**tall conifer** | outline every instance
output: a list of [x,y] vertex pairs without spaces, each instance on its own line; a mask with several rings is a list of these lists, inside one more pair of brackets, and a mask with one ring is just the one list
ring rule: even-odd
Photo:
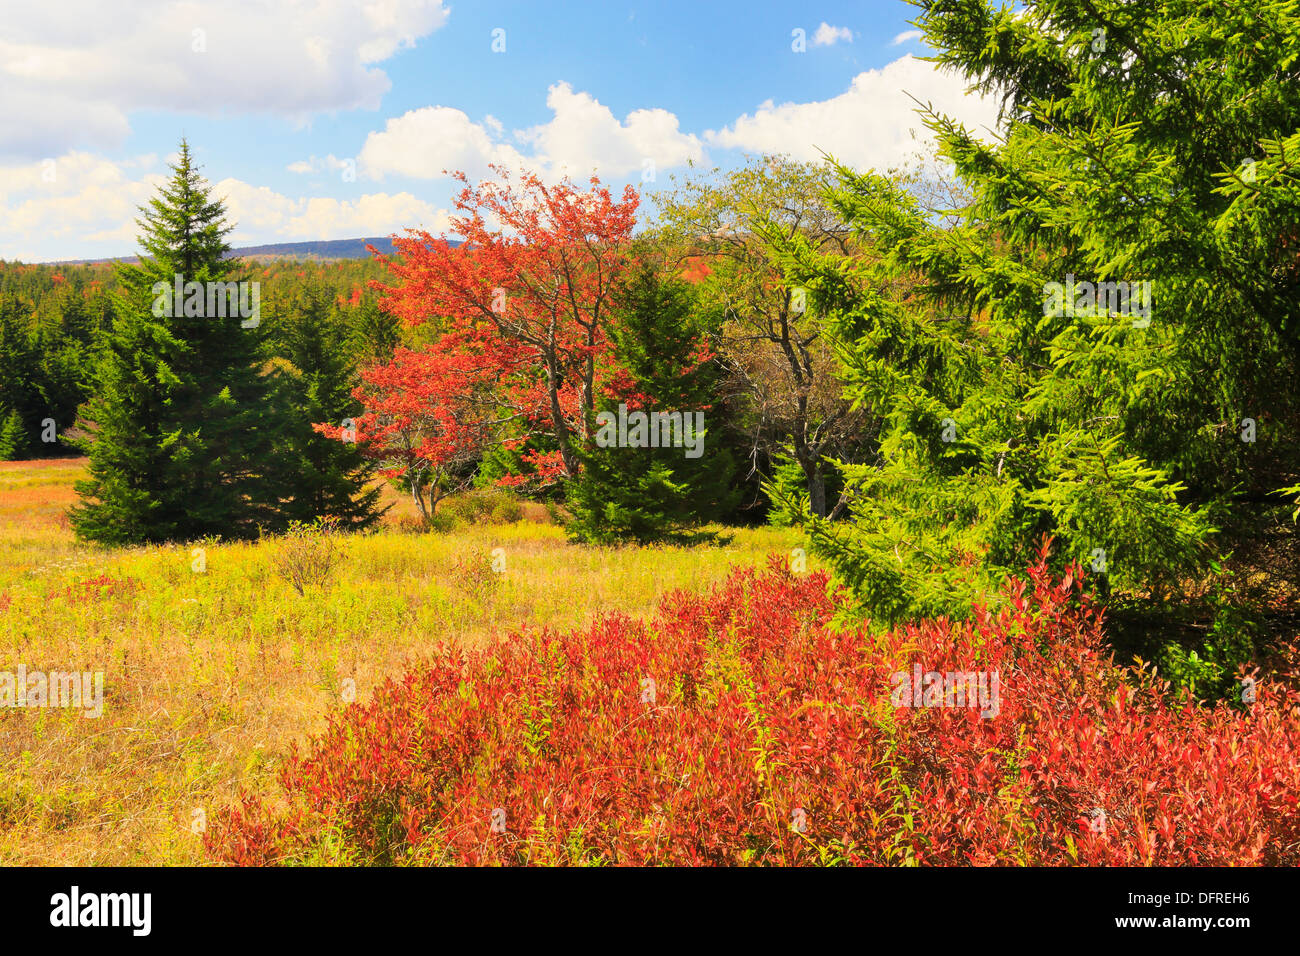
[[[184,140],[170,180],[142,211],[141,262],[117,267],[121,290],[113,298],[113,318],[95,369],[96,393],[81,414],[91,475],[76,487],[83,500],[70,513],[74,528],[80,537],[112,544],[197,538],[208,535],[247,536],[273,517],[271,490],[261,474],[269,452],[268,430],[264,425],[268,386],[259,369],[259,328],[237,308],[218,310],[206,284],[229,281],[232,271],[227,254],[225,209],[199,174]],[[192,285],[177,302],[170,292],[198,282],[200,295]],[[252,288],[244,288],[243,305],[253,305]]]
[[648,412],[681,413],[684,427],[701,411],[707,427],[695,439],[703,453],[688,457],[686,447],[591,447],[581,452],[582,470],[572,484],[570,502],[574,517],[568,528],[572,537],[591,542],[634,540],[642,542],[686,537],[689,529],[716,519],[734,507],[738,494],[729,486],[736,467],[728,449],[707,439],[718,391],[719,371],[707,352],[708,331],[695,312],[690,287],[681,281],[663,278],[652,264],[644,264],[617,290],[618,318],[610,327],[615,359],[627,378],[611,389],[600,410],[613,414],[620,403]]
[[269,323],[275,434],[275,451],[269,473],[279,498],[280,520],[308,522],[318,517],[331,517],[347,528],[364,528],[383,513],[376,508],[381,490],[372,484],[376,466],[363,455],[355,440],[339,441],[313,430],[313,423],[326,422],[349,431],[348,422],[361,416],[364,409],[351,393],[358,383],[354,340],[346,314],[323,286],[309,284],[277,305]]

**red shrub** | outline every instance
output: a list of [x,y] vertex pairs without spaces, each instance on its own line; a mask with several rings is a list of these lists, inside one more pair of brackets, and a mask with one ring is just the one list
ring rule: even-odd
[[[575,633],[528,632],[488,651],[445,655],[339,714],[303,755],[295,753],[282,775],[288,806],[252,798],[218,815],[204,837],[211,855],[225,862],[257,864],[310,859],[368,863],[873,864],[1204,864],[1300,862],[1300,715],[1285,703],[1285,689],[1262,684],[1249,710],[1170,703],[1146,675],[1123,672],[1102,651],[1100,617],[1071,575],[1054,582],[1041,559],[997,614],[980,610],[971,623],[926,622],[884,634],[836,628],[824,577],[740,571],[707,597],[671,594],[651,625],[613,616]],[[895,707],[893,674],[912,675],[915,664],[923,671],[998,673],[997,714],[984,718],[974,707]]]

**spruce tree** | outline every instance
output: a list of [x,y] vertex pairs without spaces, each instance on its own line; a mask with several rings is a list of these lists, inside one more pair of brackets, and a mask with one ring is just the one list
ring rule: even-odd
[[27,442],[22,419],[18,412],[0,405],[0,461],[18,459],[27,446]]
[[318,285],[301,288],[269,316],[269,350],[271,354],[272,407],[276,424],[275,449],[269,474],[279,500],[279,524],[294,521],[306,522],[326,516],[353,530],[370,525],[381,513],[376,506],[381,490],[369,486],[376,470],[355,443],[328,438],[313,429],[313,423],[328,422],[338,426],[361,415],[364,409],[351,394],[358,382],[348,319],[341,311],[334,296]]
[[695,412],[704,412],[706,428],[695,440],[702,442],[703,454],[688,458],[683,447],[601,447],[594,442],[581,453],[582,470],[571,484],[569,533],[576,539],[600,544],[633,539],[639,543],[690,538],[689,529],[716,519],[733,507],[739,494],[730,487],[735,465],[729,450],[707,441],[709,415],[717,400],[719,372],[708,351],[708,330],[695,312],[690,287],[678,280],[665,278],[653,264],[644,263],[616,291],[616,318],[609,328],[621,380],[609,388],[599,410],[614,416],[620,403],[641,411],[681,412],[685,423],[693,421]]
[[[72,525],[81,538],[113,544],[188,539],[210,535],[243,536],[255,535],[258,524],[274,520],[273,494],[262,474],[271,448],[266,423],[268,388],[259,366],[260,328],[236,308],[219,309],[206,284],[230,281],[225,208],[199,174],[184,140],[171,178],[143,210],[140,264],[118,266],[119,289],[113,299],[111,328],[105,334],[95,371],[95,395],[84,407],[80,422],[87,435],[80,442],[90,456],[89,477],[76,486],[82,500],[71,512]],[[253,289],[243,288],[243,302],[253,305]],[[172,293],[178,282],[184,293],[178,300]]]
[[22,310],[18,302],[6,296],[0,296],[0,460],[24,458],[34,455],[39,449],[38,431],[43,409],[36,372],[40,357],[24,325]]
[[877,257],[846,263],[769,229],[790,286],[803,287],[836,334],[854,400],[883,419],[880,466],[850,466],[851,523],[808,522],[813,543],[876,619],[970,612],[975,601],[994,598],[1005,577],[1024,568],[1043,535],[1055,535],[1057,559],[1077,559],[1106,588],[1159,612],[1187,601],[1227,553],[1268,546],[1278,559],[1295,552],[1284,495],[1300,492],[1300,404],[1293,384],[1300,371],[1300,270],[1296,255],[1300,194],[1295,158],[1300,152],[1300,19],[1292,2],[1212,7],[1177,1],[1038,0],[1015,12],[983,2],[921,1],[919,23],[943,63],[1004,103],[1002,134],[991,144],[939,115],[927,117],[947,156],[976,197],[949,229],[888,177],[843,168],[830,200]]

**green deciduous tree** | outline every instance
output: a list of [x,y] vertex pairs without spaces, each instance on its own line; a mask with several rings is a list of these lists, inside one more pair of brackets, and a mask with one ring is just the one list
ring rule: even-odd
[[734,170],[689,176],[675,188],[655,195],[660,211],[659,237],[684,258],[699,287],[699,308],[720,316],[718,350],[730,374],[725,390],[737,397],[749,443],[746,450],[757,470],[776,458],[794,462],[801,471],[813,512],[821,516],[835,510],[837,501],[827,499],[827,483],[837,484],[832,459],[860,460],[875,425],[843,399],[836,361],[821,317],[807,309],[805,289],[785,285],[763,237],[766,229],[788,240],[796,235],[827,256],[843,256],[854,246],[846,224],[824,195],[831,171],[827,164],[798,162],[780,156],[753,158]]

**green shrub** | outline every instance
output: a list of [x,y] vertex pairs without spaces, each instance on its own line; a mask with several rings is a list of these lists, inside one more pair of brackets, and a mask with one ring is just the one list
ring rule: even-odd
[[460,494],[443,504],[441,514],[447,516],[453,521],[465,524],[503,524],[517,522],[523,518],[522,504],[510,493],[498,488],[479,488]]

